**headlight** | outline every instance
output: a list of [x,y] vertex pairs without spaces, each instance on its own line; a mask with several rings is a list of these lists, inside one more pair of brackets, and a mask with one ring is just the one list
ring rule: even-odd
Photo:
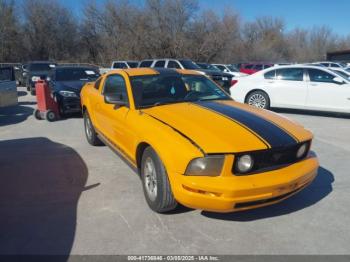
[[245,155],[239,156],[236,162],[236,167],[238,172],[239,171],[241,173],[246,173],[252,170],[252,169],[254,165],[254,160],[252,156],[247,154]]
[[213,156],[210,156],[201,158],[197,158],[192,160],[187,167],[185,174],[191,176],[219,176],[221,172],[223,166],[224,160],[224,156],[222,155],[217,155]]
[[308,147],[306,143],[305,143],[303,144],[299,147],[299,148],[297,152],[296,157],[299,159],[305,156],[307,150],[307,146]]
[[65,97],[78,97],[76,93],[69,91],[59,91],[59,94]]
[[38,76],[34,76],[30,79],[34,82],[36,82],[40,80],[40,77]]

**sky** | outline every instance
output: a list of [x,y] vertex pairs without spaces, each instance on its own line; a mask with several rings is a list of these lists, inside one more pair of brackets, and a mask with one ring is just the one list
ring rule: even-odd
[[[283,18],[286,24],[286,29],[290,30],[296,27],[299,27],[307,29],[317,26],[326,25],[331,28],[334,32],[343,35],[350,35],[350,21],[349,17],[350,7],[350,0],[198,0],[200,9],[210,9],[222,15],[224,8],[230,8],[240,14],[242,21],[251,21],[260,16],[271,16]],[[59,0],[65,5],[70,8],[76,13],[79,14],[85,2],[90,0]],[[142,4],[144,0],[129,0],[141,4]],[[97,2],[101,3],[106,0],[94,0]]]

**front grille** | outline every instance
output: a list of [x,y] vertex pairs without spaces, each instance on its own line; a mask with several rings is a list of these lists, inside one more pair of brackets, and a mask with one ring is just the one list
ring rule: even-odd
[[287,193],[276,197],[260,200],[247,202],[239,203],[235,204],[234,208],[238,209],[245,208],[262,205],[278,201],[288,197],[289,196],[297,192],[303,188],[307,186],[305,184],[303,187],[299,188]]
[[[272,149],[244,153],[236,154],[235,157],[235,161],[232,168],[232,172],[236,175],[250,175],[258,172],[272,170],[280,168],[280,167],[295,163],[302,160],[307,156],[310,146],[310,141],[307,142],[307,149],[305,154],[301,157],[297,159],[297,152],[301,145],[305,143],[300,143],[291,146]],[[236,168],[237,162],[240,156],[244,155],[248,154],[252,156],[254,160],[254,165],[252,169],[249,173],[245,173],[241,174]]]

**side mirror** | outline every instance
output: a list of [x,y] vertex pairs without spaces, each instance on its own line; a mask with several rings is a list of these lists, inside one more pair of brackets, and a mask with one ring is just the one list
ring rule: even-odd
[[122,95],[120,94],[105,94],[104,99],[105,103],[110,104],[116,105],[115,106],[115,108],[117,108],[121,107],[126,106],[126,102],[121,100],[122,99]]
[[224,72],[228,73],[230,71],[228,69],[224,69]]
[[336,77],[332,80],[338,84],[342,84],[340,85],[345,84],[345,81],[340,77]]

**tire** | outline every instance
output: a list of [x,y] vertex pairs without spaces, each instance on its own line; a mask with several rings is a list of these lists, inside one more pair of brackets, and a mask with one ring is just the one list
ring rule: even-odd
[[40,112],[38,109],[35,109],[33,113],[33,116],[38,120],[42,120]]
[[98,146],[103,145],[103,144],[99,138],[94,128],[88,113],[86,110],[83,115],[84,121],[84,127],[86,138],[89,144],[93,146]]
[[150,208],[154,211],[158,213],[162,213],[167,212],[173,210],[177,207],[177,203],[173,195],[170,185],[169,179],[164,166],[162,162],[156,153],[151,147],[147,147],[144,152],[142,156],[141,165],[141,175],[143,187],[144,194],[147,202]]
[[34,89],[30,89],[30,93],[33,97],[34,95],[35,97],[36,93]]
[[30,90],[30,87],[27,86],[26,89],[29,93]]
[[246,99],[246,103],[252,106],[254,106],[263,109],[269,109],[270,107],[270,101],[269,97],[265,92],[261,91],[253,91],[248,95]]
[[45,114],[45,119],[50,122],[52,122],[56,120],[57,118],[56,114],[51,110],[48,110]]

